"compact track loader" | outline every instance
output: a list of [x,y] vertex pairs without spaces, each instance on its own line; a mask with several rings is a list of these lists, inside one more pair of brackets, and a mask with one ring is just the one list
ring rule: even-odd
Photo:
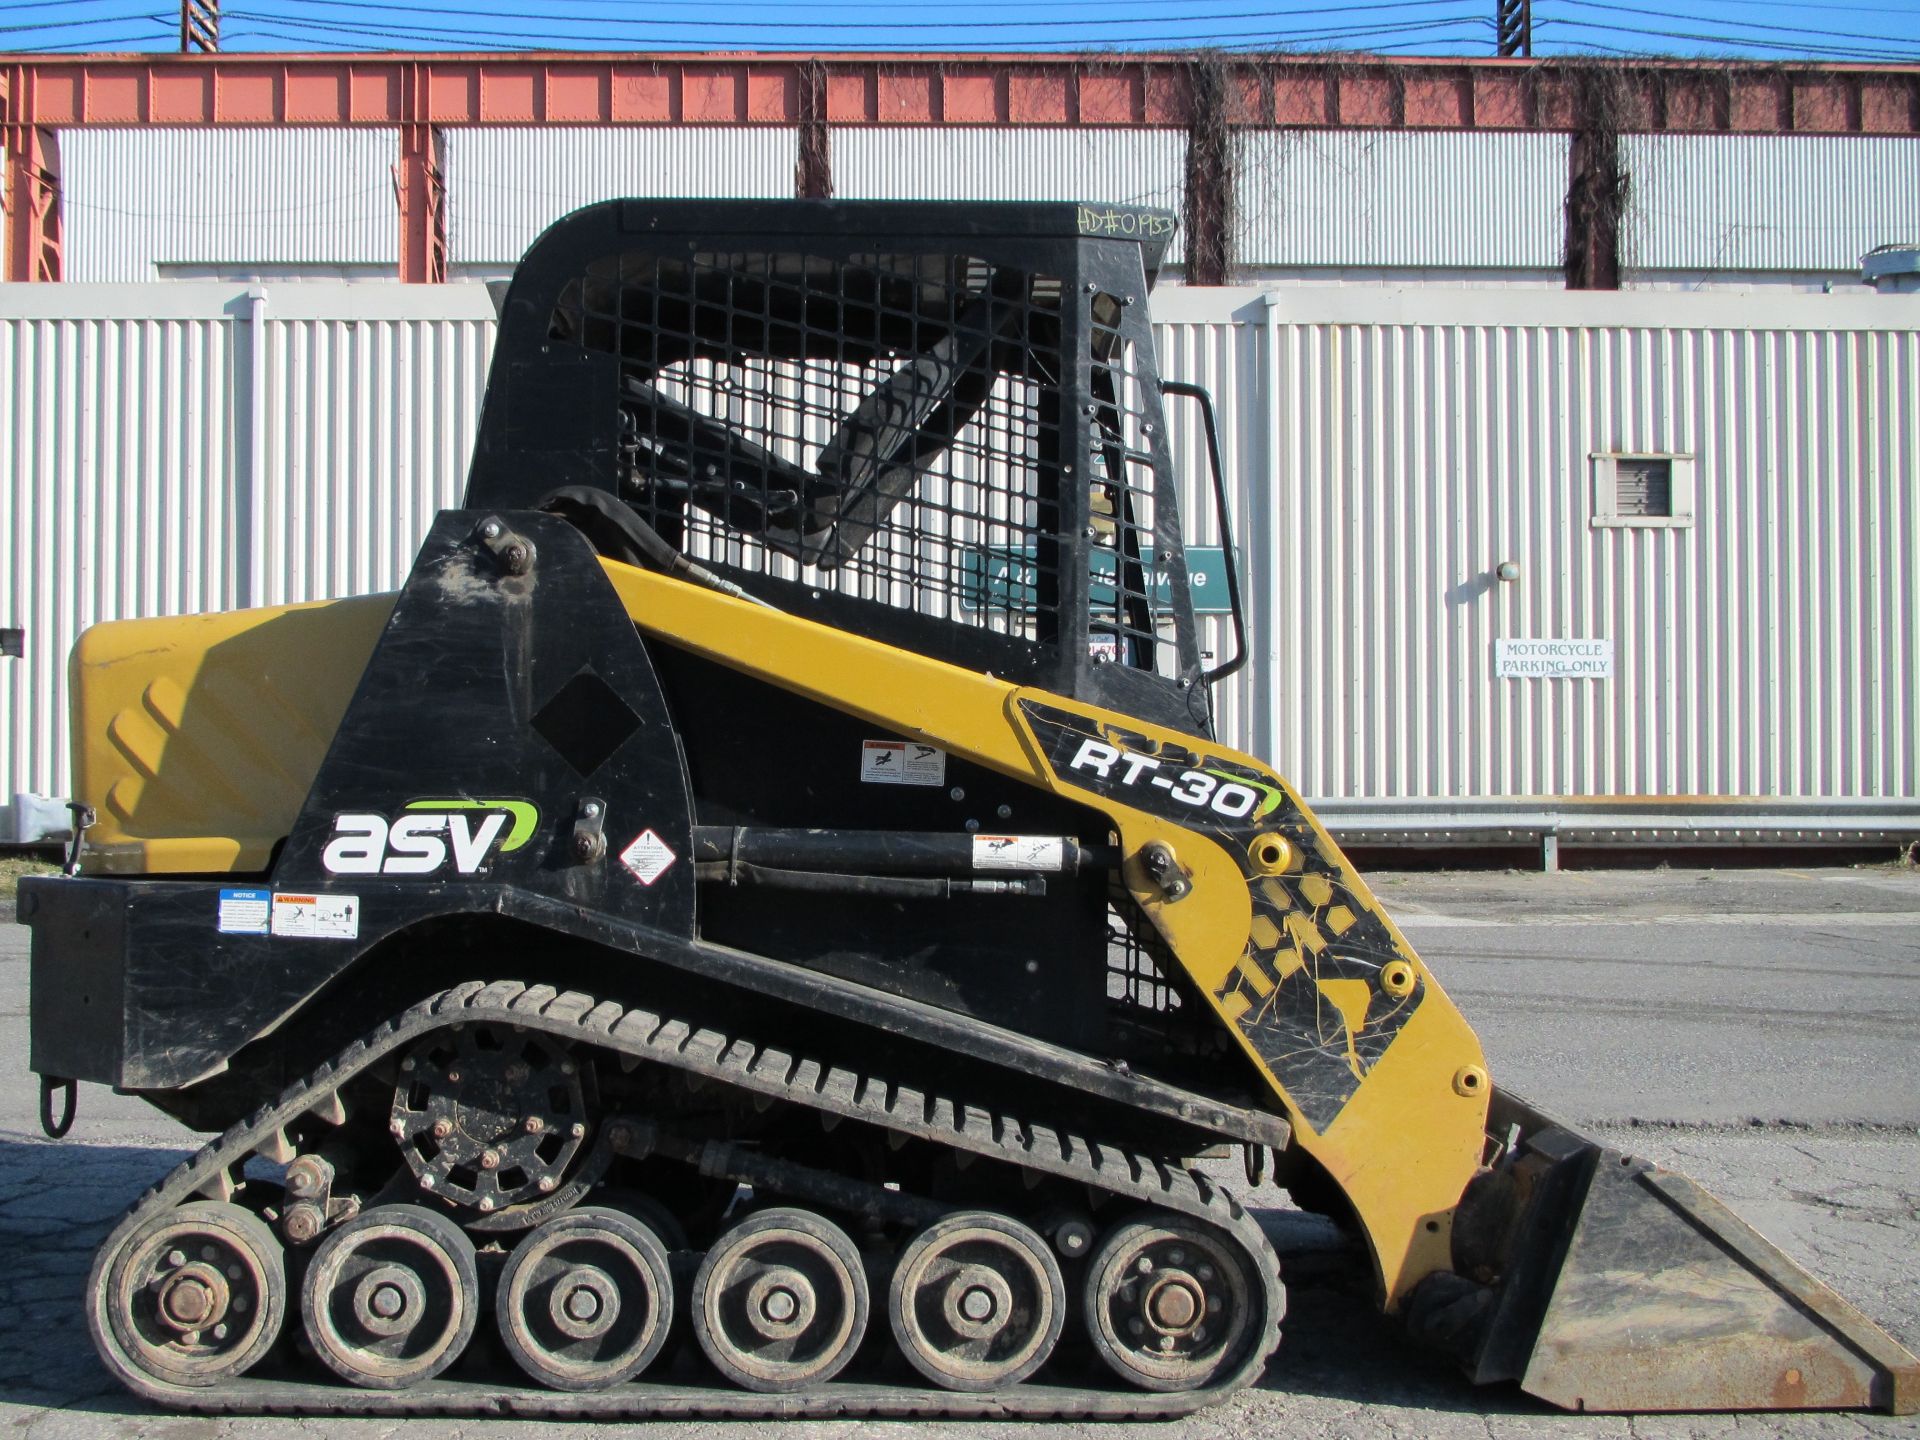
[[1915,1407],[1914,1358],[1686,1180],[1577,1136],[1495,1087],[1471,1029],[1326,833],[1277,774],[1214,739],[1208,690],[1242,655],[1209,664],[1198,643],[1164,413],[1177,402],[1213,432],[1205,395],[1156,378],[1146,299],[1173,217],[1109,206],[624,202],[579,211],[538,240],[508,289],[464,506],[437,518],[398,594],[92,628],[72,657],[78,873],[21,882],[19,917],[32,928],[32,1057],[50,1112],[74,1079],[113,1085],[218,1138],[140,1199],[98,1250],[86,1303],[103,1363],[139,1396],[188,1410],[374,1413],[1160,1416],[1193,1410],[1259,1378],[1280,1336],[1283,1276],[1261,1227],[1195,1157],[1228,1151],[1351,1228],[1371,1257],[1381,1304],[1466,1367],[1567,1408]]

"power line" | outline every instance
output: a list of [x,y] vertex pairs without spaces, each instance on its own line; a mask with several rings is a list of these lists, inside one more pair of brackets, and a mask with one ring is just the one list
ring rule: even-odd
[[[1194,20],[1254,17],[1277,18],[1370,10],[1382,14],[1444,3],[1448,0],[1391,0],[1387,4],[1203,14],[1180,6],[1179,17]],[[826,21],[788,22],[758,18],[749,21],[673,20],[657,16],[657,10],[673,5],[692,6],[708,16],[731,7],[713,0],[648,0],[647,11],[662,24],[743,28],[835,23]],[[897,0],[833,0],[825,5],[812,0],[760,0],[750,8],[759,12],[787,9],[803,10],[811,16],[861,9],[880,9],[897,18]],[[1913,7],[1834,4],[1816,0],[1741,0],[1739,9],[1770,9],[1914,15]],[[970,17],[982,10],[1008,9],[1032,11],[1030,0],[923,0],[917,11],[961,9]],[[101,0],[7,0],[0,4],[0,14],[28,12],[38,14],[98,4]],[[1048,10],[1087,8],[1110,12],[1119,6],[1152,4],[1168,10],[1167,0],[1045,0]],[[317,4],[398,13],[447,14],[443,9],[402,4],[386,5],[363,0],[313,0]],[[1704,23],[1756,27],[1761,23],[1701,14],[1675,15],[1668,11],[1596,6],[1665,19],[1676,18]],[[571,0],[575,6],[607,6],[633,10],[637,0]],[[1112,16],[1116,24],[1146,24],[1173,17],[1163,15],[1139,18]],[[99,15],[83,21],[49,21],[46,25],[97,23],[133,16]],[[495,14],[516,15],[525,13],[469,10],[464,18],[485,19]],[[999,22],[1005,24],[1031,24],[1040,22]]]
[[[761,0],[749,7],[757,11],[795,10],[813,14],[851,10],[883,10],[898,18],[899,0]],[[1227,18],[1169,4],[1167,0],[1043,0],[1048,10],[1091,9],[1106,11],[1125,5],[1155,5],[1167,13],[1152,18],[1163,20],[1179,17],[1200,20]],[[1277,16],[1312,15],[1350,11],[1383,12],[1444,3],[1448,0],[1390,0],[1386,3],[1329,7],[1304,6],[1267,12]],[[923,0],[917,11],[948,9],[972,14],[982,10],[1016,10],[1029,13],[1036,8],[1035,0]],[[26,10],[35,13],[100,3],[100,0],[7,0],[0,4],[0,14]],[[645,0],[648,13],[670,5],[710,12],[735,8],[712,0]],[[438,15],[448,15],[444,8],[364,3],[357,7],[389,12],[411,8]],[[571,0],[572,4],[616,6],[630,10],[640,8],[638,0]],[[461,13],[462,20],[482,19],[495,12],[472,8]],[[345,4],[348,0],[327,0],[327,4]],[[1217,4],[1235,0],[1215,0]]]
[[52,42],[46,44],[18,46],[9,53],[24,54],[50,54],[71,52],[98,53],[105,47],[146,42],[170,41],[174,38],[171,18],[162,18],[156,21],[158,29],[134,34],[119,34],[80,41]]
[[1573,6],[1582,9],[1650,17],[1669,21],[1718,23],[1738,28],[1821,38],[1857,39],[1898,44],[1916,43],[1912,37],[1793,26],[1772,25],[1754,21],[1714,21],[1711,17],[1611,3],[1607,0],[1555,0],[1555,3]]
[[[728,21],[705,19],[680,20],[652,15],[633,19],[584,15],[567,17],[591,24],[651,24],[693,29],[881,29],[896,30],[1065,27],[1089,23],[1081,20],[993,21],[984,26],[970,16],[973,10],[988,8],[1034,10],[1034,4],[960,6],[969,10],[969,18],[950,21],[899,21],[896,8],[841,5],[807,7],[814,13],[827,9],[887,8],[896,18],[871,21],[774,20]],[[1284,19],[1346,13],[1382,14],[1454,4],[1459,0],[1392,0],[1388,3],[1369,3],[1324,7],[1214,13],[1181,12],[1179,18],[1200,22],[1248,19]],[[387,15],[446,15],[444,7],[380,3],[376,0],[305,0],[302,8],[371,10]],[[469,10],[463,18],[470,21],[499,18],[544,20],[558,18],[551,9],[534,12],[497,10]],[[1125,25],[1165,24],[1173,16],[1155,15],[1137,18],[1111,17],[1102,23]],[[571,0],[576,4],[612,3],[632,7],[632,0]],[[922,9],[956,7],[927,6]]]
[[42,22],[35,24],[22,24],[0,25],[0,33],[34,32],[95,27],[101,25],[150,20],[166,22],[169,17],[145,11],[129,14],[119,14],[91,19]]
[[[1196,35],[1115,36],[1100,34],[1064,39],[1027,42],[1031,46],[1075,46],[1103,49],[1115,44],[1140,45],[1167,43],[1186,45],[1206,43],[1264,44],[1313,42],[1464,27],[1484,30],[1489,22],[1479,15],[1461,15],[1412,24],[1400,22],[1292,33],[1269,30]],[[227,12],[228,19],[340,35],[363,35],[428,43],[452,39],[465,43],[479,38],[471,29],[455,31],[433,26],[399,27],[303,18],[262,11],[236,10]],[[537,32],[496,30],[487,33],[491,42],[516,41],[539,48],[576,48],[580,46],[554,47],[554,41],[603,40],[604,26],[598,34],[575,37],[548,30]],[[587,18],[549,14],[537,17],[561,24],[598,25],[602,23]],[[919,48],[911,42],[897,45],[882,43],[870,48],[890,50]],[[1006,43],[997,41],[962,42],[970,49]],[[625,44],[646,43],[645,38],[627,37]],[[683,42],[683,37],[665,37],[669,43]],[[974,31],[996,29],[991,25],[973,27]]]
[[[1492,14],[1464,14],[1460,0],[1412,0],[1246,9],[1247,0],[1211,0],[1219,9],[1176,7],[1167,0],[922,0],[903,21],[897,0],[761,0],[749,5],[710,0],[564,0],[564,8],[449,11],[410,0],[304,0],[299,13],[284,13],[278,0],[255,0],[258,9],[226,12],[226,40],[332,49],[424,48],[567,51],[653,47],[678,52],[708,43],[752,49],[852,49],[866,52],[1028,50],[1040,53],[1210,46],[1240,52],[1344,46],[1379,54],[1419,51],[1454,54],[1502,36]],[[1531,2],[1535,50],[1647,56],[1686,46],[1772,57],[1911,62],[1920,58],[1920,35],[1822,28],[1815,14],[1914,16],[1913,6],[1838,3],[1834,0],[1684,0],[1681,12],[1609,0],[1495,0],[1501,16]],[[14,37],[16,53],[47,53],[160,43],[172,24],[167,16],[106,6],[108,0],[0,0],[0,36]],[[1793,11],[1806,21],[1747,19],[1745,15],[1779,11]],[[886,12],[886,19],[858,19],[862,11]]]
[[[1803,58],[1820,57],[1900,62],[1920,59],[1920,51],[1906,52],[1848,46],[1827,45],[1811,51],[1808,46],[1640,26],[1611,25],[1600,22],[1569,19],[1556,19],[1551,22],[1556,30],[1597,30],[1604,33],[1621,34],[1653,39],[1683,40],[1707,45],[1743,47],[1747,50]],[[1654,50],[1638,52],[1643,56],[1659,53]]]
[[[1877,6],[1836,3],[1823,3],[1819,0],[1781,0],[1737,0],[1736,10],[1755,8],[1831,12],[1854,14],[1874,13],[1913,16],[1915,12],[1914,6]],[[606,4],[614,0],[605,0]]]
[[[1150,26],[1167,24],[1168,16],[1133,18],[1110,17],[1099,22],[1065,19],[980,22],[974,19],[947,21],[750,21],[681,20],[650,16],[632,19],[560,13],[551,8],[535,12],[499,10],[466,12],[466,21],[499,19],[544,21],[559,24],[712,30],[882,30],[890,33],[959,30],[972,32],[1085,27],[1092,22],[1105,26]],[[1384,5],[1359,4],[1312,9],[1243,11],[1180,17],[1198,22],[1249,20],[1268,21],[1356,12],[1379,13],[1459,4],[1459,0],[1400,0]],[[302,10],[318,7],[376,11],[384,15],[445,16],[442,7],[376,3],[372,0],[303,0]],[[272,14],[273,20],[314,24],[295,15]],[[467,27],[424,26],[420,28],[467,33]],[[1396,28],[1399,22],[1386,21],[1381,28]],[[232,11],[264,17],[269,13]]]

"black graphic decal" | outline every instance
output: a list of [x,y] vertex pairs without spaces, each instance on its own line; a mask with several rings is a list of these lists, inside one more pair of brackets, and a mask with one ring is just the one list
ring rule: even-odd
[[[1020,705],[1059,779],[1216,839],[1239,863],[1248,886],[1252,915],[1245,951],[1213,994],[1316,1131],[1326,1130],[1397,1035],[1423,995],[1424,981],[1400,998],[1388,994],[1378,984],[1382,966],[1403,956],[1380,917],[1343,883],[1341,869],[1321,852],[1319,835],[1271,774],[1048,705],[1022,699]],[[1280,835],[1298,858],[1283,874],[1266,874],[1255,867],[1249,850],[1260,835]]]

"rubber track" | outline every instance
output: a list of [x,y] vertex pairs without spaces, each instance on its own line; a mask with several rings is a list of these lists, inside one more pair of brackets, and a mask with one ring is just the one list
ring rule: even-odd
[[576,992],[507,981],[454,986],[392,1018],[190,1158],[137,1201],[99,1248],[87,1299],[96,1345],[107,1356],[94,1303],[103,1290],[106,1263],[129,1232],[152,1215],[202,1194],[222,1195],[224,1179],[278,1130],[311,1113],[325,1119],[339,1088],[387,1055],[438,1028],[460,1023],[501,1022],[665,1065],[714,1081],[1005,1162],[1191,1217],[1226,1232],[1248,1252],[1265,1295],[1267,1323],[1239,1369],[1214,1387],[1169,1394],[1031,1383],[988,1394],[838,1382],[801,1394],[761,1395],[736,1389],[642,1380],[591,1394],[567,1394],[535,1387],[443,1379],[392,1393],[247,1375],[207,1388],[168,1385],[109,1358],[115,1376],[141,1397],[171,1408],[217,1413],[516,1415],[541,1418],[914,1416],[1057,1418],[1165,1418],[1193,1412],[1254,1382],[1277,1344],[1284,1302],[1276,1258],[1262,1230],[1232,1195],[1199,1173],[1110,1146],[722,1034]]

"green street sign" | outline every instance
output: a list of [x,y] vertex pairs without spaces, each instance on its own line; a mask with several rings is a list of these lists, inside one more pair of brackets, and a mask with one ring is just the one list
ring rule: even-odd
[[[1037,576],[1032,548],[991,547],[965,551],[963,557],[960,594],[963,607],[972,610],[1032,610],[1036,603]],[[1187,548],[1191,599],[1196,614],[1230,614],[1225,551],[1222,547],[1198,546]],[[1114,604],[1118,555],[1111,550],[1097,550],[1092,553],[1093,604],[1101,606]],[[1170,604],[1169,584],[1165,572],[1154,566],[1153,552],[1145,551],[1142,558],[1150,573],[1155,604]]]

